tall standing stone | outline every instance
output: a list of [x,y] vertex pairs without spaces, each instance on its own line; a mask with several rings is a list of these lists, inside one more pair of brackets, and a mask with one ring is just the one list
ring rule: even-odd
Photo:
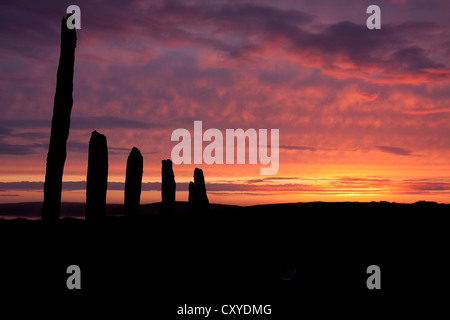
[[140,205],[141,188],[142,184],[143,168],[143,158],[140,151],[135,147],[133,147],[128,157],[126,171],[125,187],[124,200],[124,206],[125,216],[133,217],[139,215]]
[[89,144],[88,168],[87,173],[86,200],[86,219],[91,221],[100,220],[105,216],[106,206],[107,179],[108,173],[108,154],[106,137],[96,131],[93,130]]
[[190,182],[189,187],[189,205],[190,211],[197,212],[204,212],[208,211],[209,207],[209,201],[206,192],[205,182],[203,172],[201,169],[196,168],[194,171],[194,183]]
[[163,213],[175,213],[175,203],[176,185],[172,166],[172,162],[169,158],[168,160],[162,160],[162,169],[161,171],[162,175],[161,194],[162,198],[161,209],[160,211]]
[[66,143],[69,135],[70,123],[70,118],[73,102],[72,96],[75,54],[76,40],[76,33],[75,29],[69,30],[66,25],[66,18],[63,18],[61,28],[61,39],[60,56],[57,74],[56,91],[54,101],[52,123],[49,147],[46,165],[46,172],[44,188],[44,198],[42,210],[42,220],[49,221],[55,221],[60,218],[60,214],[62,183],[62,179],[66,155]]

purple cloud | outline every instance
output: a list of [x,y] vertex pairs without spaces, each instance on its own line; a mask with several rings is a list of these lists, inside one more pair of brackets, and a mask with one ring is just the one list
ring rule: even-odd
[[382,146],[377,146],[376,148],[381,151],[393,154],[399,155],[408,156],[412,154],[412,151],[407,149],[398,147]]

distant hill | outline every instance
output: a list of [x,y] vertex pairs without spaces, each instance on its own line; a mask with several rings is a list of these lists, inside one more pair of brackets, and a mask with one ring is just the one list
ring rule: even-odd
[[[99,224],[80,219],[64,218],[50,225],[36,219],[0,219],[1,269],[0,293],[17,292],[20,301],[24,301],[24,293],[32,293],[31,302],[40,297],[46,300],[42,306],[48,307],[52,294],[68,301],[98,301],[100,296],[117,305],[128,299],[133,300],[131,310],[142,301],[151,314],[162,314],[161,319],[171,318],[170,311],[189,303],[220,305],[225,303],[272,304],[275,318],[261,316],[261,319],[298,319],[303,315],[305,305],[317,302],[314,312],[323,308],[334,312],[343,306],[352,310],[357,306],[363,310],[356,313],[358,319],[369,310],[386,310],[386,315],[402,298],[401,315],[412,303],[423,305],[424,297],[432,299],[433,307],[440,297],[447,308],[450,265],[448,255],[450,216],[450,205],[422,201],[414,204],[404,204],[384,202],[322,202],[275,204],[242,207],[221,205],[212,205],[209,214],[187,213],[188,203],[180,202],[176,204],[178,214],[158,215],[160,203],[142,205],[142,215],[131,220],[122,216],[122,205],[108,205],[108,217]],[[39,217],[41,203],[0,205],[0,215]],[[74,264],[82,269],[82,290],[75,292],[66,289],[67,267]],[[381,268],[381,291],[369,290],[366,284],[369,276],[367,270],[372,264]],[[84,203],[63,203],[62,215],[83,216]],[[283,279],[287,271],[296,273],[290,281]],[[324,301],[335,305],[324,307]]]
[[[397,211],[430,209],[435,209],[439,208],[447,211],[450,205],[442,204],[438,204],[435,202],[419,201],[414,204],[404,204],[383,201],[379,202],[335,202],[288,203],[257,205],[243,207],[243,206],[219,204],[209,204],[210,212],[221,212],[234,213],[241,212],[252,213],[257,212],[260,214],[266,213],[295,212],[301,212],[309,214],[313,212],[317,213],[325,211],[338,211],[342,212],[351,211],[359,211],[363,212],[374,211],[382,212],[387,210],[393,213]],[[22,203],[0,204],[0,218],[16,218],[39,219],[41,215],[42,202],[26,202]],[[63,202],[61,205],[61,218],[67,217],[84,218],[85,214],[85,203],[71,202]],[[144,216],[148,216],[158,214],[160,209],[161,202],[146,204],[141,205],[140,214]],[[121,216],[125,213],[123,204],[106,204],[106,216]],[[189,212],[189,203],[184,201],[176,202],[175,214],[183,214]]]

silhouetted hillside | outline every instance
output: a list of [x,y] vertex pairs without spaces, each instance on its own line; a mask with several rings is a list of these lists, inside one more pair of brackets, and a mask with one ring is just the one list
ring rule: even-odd
[[[23,203],[0,204],[0,217],[5,217],[12,218],[19,217],[33,219],[40,219],[42,204],[41,202],[27,202]],[[61,217],[68,217],[83,218],[84,220],[86,204],[85,203],[69,202],[63,202],[61,205]],[[161,206],[160,202],[156,203],[146,204],[141,205],[140,214],[143,215],[149,215],[158,214]],[[106,204],[106,216],[120,216],[124,214],[124,204]],[[189,206],[188,202],[176,202],[176,213],[189,213]],[[212,211],[226,209],[238,208],[238,206],[218,204],[211,204]]]
[[[190,214],[188,202],[176,203],[177,213],[169,215],[158,214],[160,203],[142,205],[142,215],[133,219],[122,216],[107,216],[101,225],[81,219],[63,218],[55,224],[48,224],[42,221],[12,220],[0,220],[0,241],[3,245],[2,259],[9,262],[0,264],[0,274],[9,275],[2,283],[2,289],[20,295],[31,294],[35,297],[53,294],[59,299],[71,299],[75,297],[106,298],[134,308],[144,307],[163,318],[172,318],[177,307],[186,303],[202,305],[241,304],[271,304],[273,309],[272,319],[287,319],[311,310],[317,313],[346,314],[350,311],[358,315],[368,310],[379,315],[395,307],[397,311],[412,305],[423,306],[428,299],[435,301],[449,296],[446,291],[450,282],[446,275],[450,267],[447,257],[449,240],[450,205],[430,203],[405,204],[385,203],[299,203],[236,207],[211,204],[207,215]],[[82,291],[69,291],[65,286],[67,265],[79,265],[82,271]],[[379,265],[382,275],[381,290],[371,291],[366,288],[367,268],[371,265]],[[291,281],[281,280],[287,270],[296,270],[296,275]],[[124,211],[121,205],[108,205],[108,214]],[[81,204],[63,204],[63,208],[76,210],[83,212]],[[18,204],[14,207],[30,211],[38,204]],[[12,205],[0,205],[2,212],[14,213]],[[142,305],[135,301],[146,301]]]

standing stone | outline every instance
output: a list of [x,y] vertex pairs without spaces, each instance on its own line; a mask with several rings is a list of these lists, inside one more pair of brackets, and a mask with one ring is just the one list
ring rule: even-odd
[[125,189],[124,200],[124,206],[125,216],[135,217],[139,215],[141,190],[143,170],[143,158],[140,151],[135,147],[133,147],[128,157],[126,171]]
[[176,185],[174,177],[174,173],[172,167],[172,162],[169,158],[168,160],[162,160],[162,169],[161,171],[162,175],[161,194],[162,198],[161,209],[161,213],[175,213],[175,203]]
[[44,198],[41,219],[47,221],[55,221],[60,218],[60,214],[62,183],[62,179],[66,155],[66,143],[69,135],[70,123],[70,117],[73,103],[73,99],[72,95],[76,40],[76,33],[75,29],[69,30],[66,25],[66,18],[63,18],[61,28],[61,39],[60,56],[57,74],[56,92],[54,99],[53,113],[49,147],[46,165],[46,172],[44,188]]
[[190,182],[189,187],[189,205],[190,211],[195,212],[204,212],[208,211],[209,207],[209,202],[207,197],[204,177],[203,172],[201,169],[196,168],[194,171],[194,183]]
[[106,137],[96,131],[93,130],[89,144],[89,149],[86,194],[86,219],[93,221],[101,220],[105,216],[108,168],[108,154]]
[[189,212],[195,212],[196,210],[196,206],[195,208],[196,203],[195,196],[195,186],[193,182],[191,180],[189,183],[189,194],[188,198],[189,208]]

